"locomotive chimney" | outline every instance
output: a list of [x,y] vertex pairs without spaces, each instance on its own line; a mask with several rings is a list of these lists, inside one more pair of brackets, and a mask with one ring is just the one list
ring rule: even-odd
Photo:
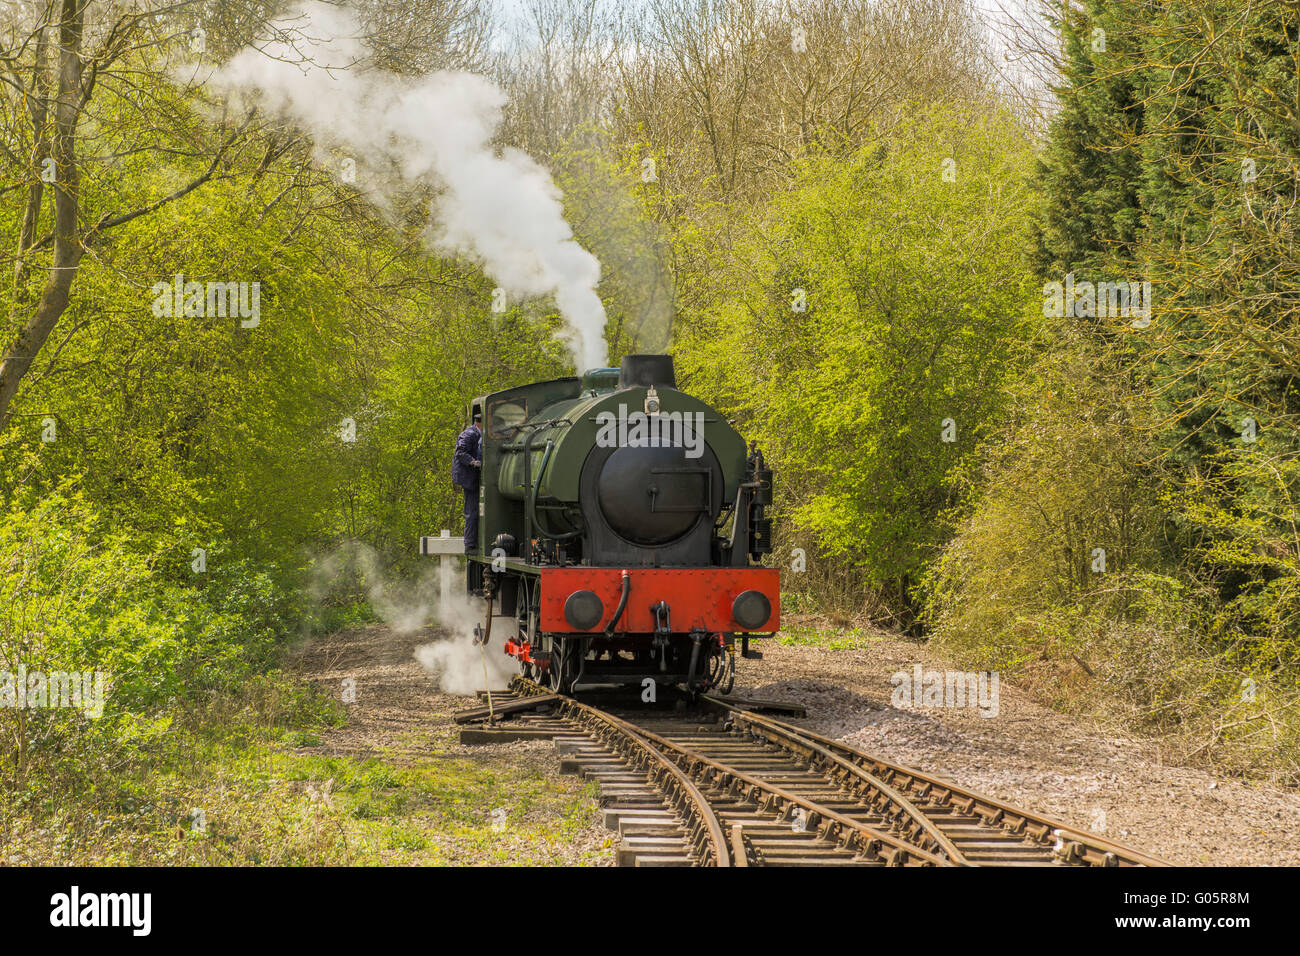
[[622,360],[619,377],[619,388],[638,386],[645,387],[661,387],[676,388],[675,373],[672,355],[641,354],[625,356]]

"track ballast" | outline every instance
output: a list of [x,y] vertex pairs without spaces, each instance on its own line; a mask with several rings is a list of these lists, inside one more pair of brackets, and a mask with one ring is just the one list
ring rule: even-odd
[[562,758],[561,768],[598,782],[606,826],[620,833],[619,864],[644,866],[742,866],[765,865],[868,866],[1164,866],[1164,861],[911,768],[899,766],[733,702],[706,695],[688,709],[632,706],[612,699],[602,707],[553,693],[529,681],[517,678],[507,692],[492,692],[490,705],[457,716],[461,724],[493,716],[531,737],[552,737]]

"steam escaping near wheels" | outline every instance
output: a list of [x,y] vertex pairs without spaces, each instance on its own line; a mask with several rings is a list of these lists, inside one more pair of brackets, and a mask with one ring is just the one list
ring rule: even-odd
[[447,638],[417,647],[414,658],[434,677],[440,691],[451,694],[469,696],[482,689],[504,690],[512,679],[519,674],[518,662],[504,653],[502,637],[493,638],[488,647],[475,643],[475,629],[483,624],[483,601],[470,601],[463,593],[454,592],[445,605],[446,609],[437,615],[437,622],[448,634]]
[[518,663],[505,655],[502,640],[494,639],[490,648],[474,645],[474,628],[483,622],[483,603],[465,596],[463,576],[452,583],[444,601],[438,601],[439,580],[432,569],[413,581],[392,577],[378,552],[362,542],[345,542],[315,558],[308,588],[315,604],[321,607],[332,593],[350,594],[360,587],[372,608],[394,636],[414,635],[433,622],[447,632],[444,638],[417,647],[414,657],[432,675],[443,692],[468,696],[484,688],[485,670],[489,689],[503,689],[518,672]]
[[416,661],[435,678],[439,689],[448,694],[471,696],[484,687],[484,662],[486,662],[489,690],[505,690],[512,678],[519,673],[517,662],[506,656],[500,647],[483,648],[474,644],[472,634],[458,633],[444,640],[420,646],[415,652]]

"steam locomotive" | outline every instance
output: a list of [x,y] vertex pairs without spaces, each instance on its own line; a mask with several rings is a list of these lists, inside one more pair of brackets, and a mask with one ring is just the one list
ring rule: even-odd
[[[484,416],[478,553],[468,555],[469,593],[487,598],[487,619],[480,636],[520,661],[523,673],[565,694],[619,685],[684,685],[689,693],[732,687],[737,637],[746,655],[750,636],[769,636],[779,628],[779,571],[754,564],[770,551],[772,472],[718,412],[677,388],[672,357],[665,355],[630,355],[619,367],[497,391],[474,399],[467,411]],[[505,634],[492,638],[493,619],[504,619]]]

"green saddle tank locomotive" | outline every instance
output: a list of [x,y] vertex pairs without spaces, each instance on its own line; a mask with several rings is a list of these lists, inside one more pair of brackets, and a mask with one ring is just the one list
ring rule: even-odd
[[[469,554],[468,589],[488,601],[487,639],[521,662],[523,673],[565,693],[613,685],[682,684],[690,692],[731,688],[737,637],[746,653],[750,636],[773,634],[779,627],[779,572],[756,564],[770,550],[772,477],[759,451],[748,451],[745,441],[715,409],[678,389],[670,355],[631,355],[620,367],[502,390],[473,399],[469,412],[483,415],[478,553]],[[493,634],[493,618],[506,618]]]

